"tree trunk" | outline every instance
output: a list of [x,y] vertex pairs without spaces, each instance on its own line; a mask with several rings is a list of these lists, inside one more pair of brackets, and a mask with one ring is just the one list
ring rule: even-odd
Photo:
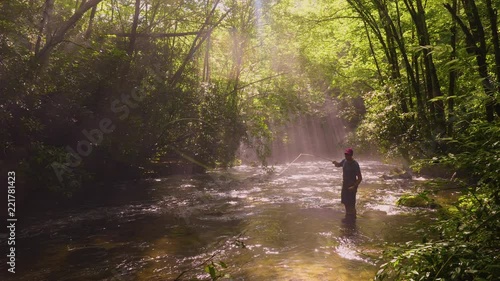
[[486,118],[488,122],[492,122],[494,118],[495,96],[495,88],[492,83],[488,74],[487,51],[486,39],[484,30],[477,7],[474,0],[462,0],[469,23],[471,29],[471,33],[474,39],[476,54],[476,60],[478,67],[478,72],[482,80],[483,89],[489,98],[486,102],[485,106],[486,114]]
[[[51,16],[52,15],[54,0],[46,0],[44,6],[44,10],[41,22],[40,23],[38,30],[38,34],[37,39],[35,46],[35,55],[39,53],[41,46],[43,36],[44,32],[47,28],[45,27],[47,26]],[[50,34],[50,32],[45,32],[46,34],[46,42],[50,41],[48,36]]]
[[[418,82],[419,80],[420,73],[419,68],[419,55],[414,53],[412,56],[412,65],[415,70],[415,77],[416,75]],[[417,93],[416,94],[417,110],[421,110],[418,108],[423,108],[423,100],[421,96],[421,92],[420,91]]]
[[219,1],[216,1],[213,8],[210,12],[201,28],[193,42],[189,51],[180,67],[179,67],[170,80],[169,83],[171,87],[175,87],[179,81],[187,65],[197,51],[202,45],[204,41],[208,38],[213,29],[215,29],[222,21],[231,11],[230,9],[215,23],[209,27],[210,22],[215,13],[217,5],[218,5]]
[[[497,86],[496,89],[497,95],[500,94],[500,44],[498,32],[498,10],[492,7],[492,0],[486,0],[487,9],[490,22],[490,27],[492,36],[493,48],[495,60],[495,69],[494,67],[496,78],[496,82]],[[496,115],[500,117],[500,103],[494,99]]]
[[[424,72],[425,74],[426,88],[428,99],[437,98],[442,96],[440,85],[437,75],[437,71],[434,63],[432,54],[429,49],[430,43],[430,36],[428,32],[425,13],[421,0],[416,0],[416,9],[412,0],[405,0],[404,2],[415,24],[419,43],[422,48],[423,58],[425,67]],[[444,105],[443,100],[439,99],[434,101],[429,102],[433,123],[437,125],[437,129],[439,133],[444,132],[445,128],[445,122]]]
[[135,48],[137,30],[140,12],[140,4],[141,0],[136,0],[135,3],[135,11],[131,30],[130,37],[129,45],[127,51],[127,52],[130,57],[133,53]]
[[89,39],[92,31],[93,22],[94,20],[97,8],[97,5],[92,8],[91,12],[87,29],[84,36],[85,39]]
[[158,14],[159,8],[161,3],[162,3],[161,1],[157,1],[153,6],[151,11],[149,14],[151,15],[149,19],[146,16],[146,20],[147,26],[145,29],[145,30],[149,34],[155,25],[155,21]]
[[[449,71],[449,76],[448,99],[448,119],[447,134],[452,137],[454,128],[454,99],[456,87],[457,73],[456,68],[452,65]],[[456,58],[457,29],[455,20],[454,20],[452,26],[450,29],[451,36],[450,40],[450,44],[452,48],[452,51],[450,55],[450,61],[454,61]],[[458,9],[457,8],[457,0],[453,0],[452,7],[453,13],[456,14]]]
[[211,45],[210,34],[207,39],[205,54],[204,58],[203,75],[203,82],[209,82],[210,78],[210,49]]
[[[408,57],[407,51],[405,47],[404,39],[399,36],[400,33],[394,23],[387,9],[387,6],[379,0],[375,0],[374,3],[376,5],[381,21],[384,22],[384,28],[389,37],[393,44],[395,43],[394,47],[390,48],[390,52],[395,59],[396,60],[392,63],[397,65],[393,66],[393,70],[397,70],[398,74],[398,78],[400,77],[399,70],[399,61],[397,57],[397,48],[400,51],[407,74],[410,80],[413,91],[417,94],[420,90],[415,75]],[[403,112],[406,113],[408,112],[408,107],[406,102],[406,98],[402,92],[403,96],[400,96],[401,102],[401,107]],[[425,115],[419,114],[419,117],[425,119]]]
[[378,77],[379,75],[379,80],[382,85],[385,84],[384,78],[381,71],[374,49],[373,44],[371,40],[371,38],[367,25],[365,21],[363,21],[367,38],[369,43],[370,50],[374,60],[377,69]]
[[350,5],[360,16],[365,24],[367,24],[373,32],[378,41],[381,45],[387,60],[390,61],[390,56],[387,45],[384,39],[381,31],[375,19],[372,15],[371,12],[367,10],[363,3],[358,0],[347,0]]
[[89,0],[88,2],[84,2],[80,7],[68,20],[61,25],[50,39],[44,46],[36,56],[35,54],[34,61],[37,66],[37,71],[41,70],[45,67],[47,63],[51,53],[55,47],[63,41],[66,34],[83,16],[87,11],[101,2],[103,0]]

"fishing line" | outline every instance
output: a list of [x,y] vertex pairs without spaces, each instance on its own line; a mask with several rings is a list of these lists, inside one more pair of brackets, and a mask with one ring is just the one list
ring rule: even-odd
[[[304,155],[311,156],[315,157],[320,158],[329,162],[332,162],[332,160],[324,157],[311,154],[302,154]],[[329,163],[327,163],[322,167],[318,169],[326,169]]]
[[302,156],[311,156],[321,158],[330,162],[333,161],[329,159],[324,157],[318,156],[311,154],[300,153],[297,157],[284,168],[277,176],[279,176],[284,172],[297,160]]
[[330,162],[333,160],[324,157],[311,154],[302,154],[300,155],[304,155],[316,157],[323,159],[327,161],[331,161]]

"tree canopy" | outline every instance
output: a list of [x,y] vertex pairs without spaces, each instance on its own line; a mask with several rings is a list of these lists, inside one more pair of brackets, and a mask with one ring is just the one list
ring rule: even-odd
[[[0,3],[0,136],[2,169],[15,166],[26,182],[26,193],[51,190],[70,195],[83,184],[97,180],[134,178],[162,172],[197,172],[217,167],[230,167],[237,161],[236,153],[242,143],[254,149],[264,165],[274,139],[280,138],[277,128],[298,114],[315,114],[326,99],[334,100],[339,110],[338,114],[353,131],[347,141],[366,151],[375,147],[387,155],[400,155],[410,162],[422,158],[433,159],[472,172],[476,182],[467,200],[480,202],[464,207],[464,214],[473,214],[475,221],[468,225],[469,234],[454,233],[458,249],[476,235],[476,240],[485,242],[486,251],[479,270],[461,264],[454,257],[468,257],[469,252],[443,251],[444,245],[432,244],[443,256],[430,262],[442,263],[441,270],[432,273],[436,278],[448,271],[450,278],[467,279],[477,272],[485,279],[497,269],[485,266],[495,259],[493,232],[498,230],[499,191],[497,187],[499,170],[500,68],[500,45],[498,33],[498,1],[440,0],[318,0],[314,1],[268,0],[73,0],[7,0]],[[397,259],[378,275],[381,279],[389,273],[412,278],[414,271],[397,269]],[[419,245],[419,267],[431,270],[434,265],[424,265],[427,246]]]

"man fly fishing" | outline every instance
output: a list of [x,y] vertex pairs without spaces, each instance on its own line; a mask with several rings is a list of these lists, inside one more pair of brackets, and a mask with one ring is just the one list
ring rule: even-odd
[[345,205],[346,213],[346,218],[356,218],[356,210],[355,206],[356,202],[356,195],[358,187],[362,180],[362,176],[360,168],[358,162],[353,159],[353,148],[349,148],[344,151],[345,159],[339,162],[335,161],[331,162],[337,167],[343,167],[343,178],[341,194],[341,203]]

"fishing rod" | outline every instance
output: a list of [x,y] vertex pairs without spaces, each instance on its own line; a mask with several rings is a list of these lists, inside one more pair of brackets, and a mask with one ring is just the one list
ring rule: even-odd
[[301,153],[297,156],[297,157],[284,168],[277,176],[279,176],[284,172],[297,160],[302,156],[311,156],[320,158],[329,161],[329,162],[333,161],[327,158],[311,154]]

